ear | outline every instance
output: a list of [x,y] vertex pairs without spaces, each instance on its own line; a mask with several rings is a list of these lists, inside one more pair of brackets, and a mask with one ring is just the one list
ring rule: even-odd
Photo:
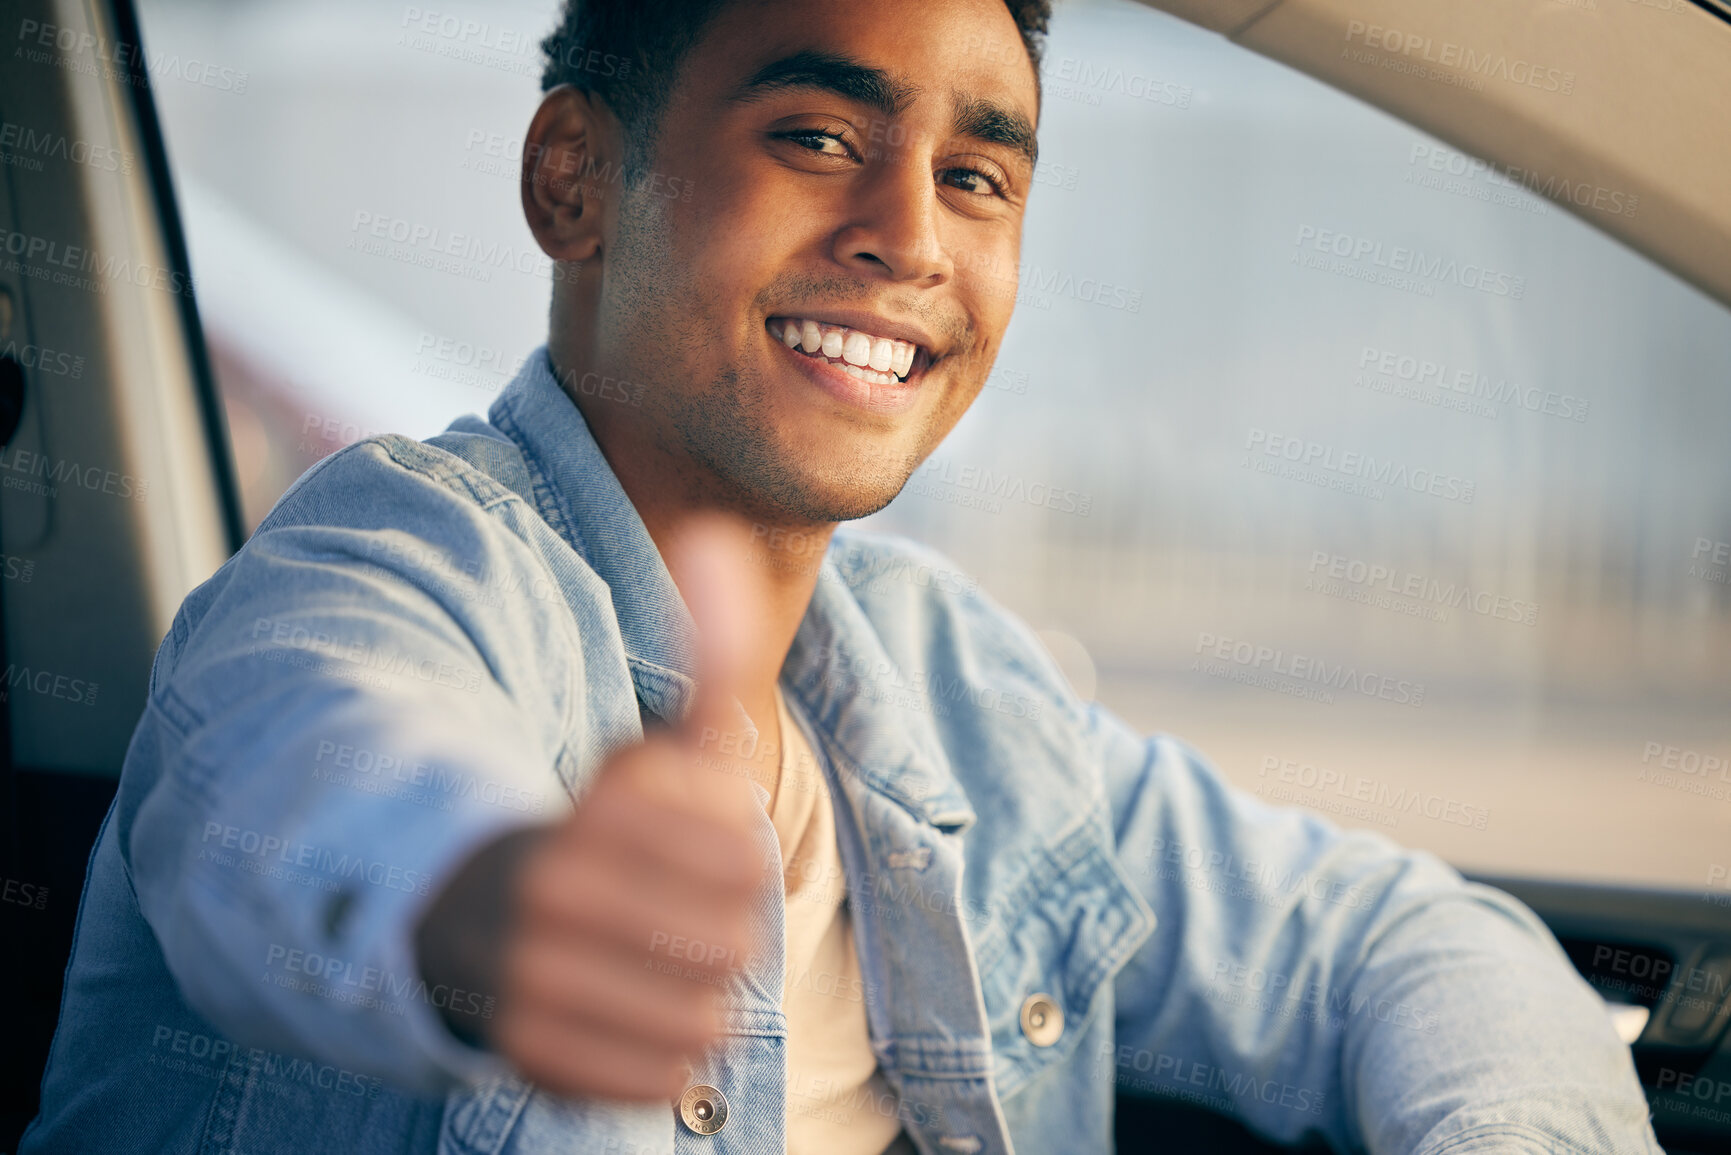
[[545,94],[532,120],[525,141],[519,189],[526,220],[541,249],[556,261],[587,261],[601,252],[601,189],[587,176],[617,171],[620,137],[615,119],[601,102],[569,85],[559,85]]

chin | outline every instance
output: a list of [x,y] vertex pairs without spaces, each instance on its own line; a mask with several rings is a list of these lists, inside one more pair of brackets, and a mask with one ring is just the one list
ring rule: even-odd
[[760,498],[766,514],[777,513],[816,525],[857,520],[882,510],[900,493],[917,462],[886,462],[879,458],[862,470],[858,461],[833,463],[831,468],[815,470],[797,454],[787,454],[777,463],[763,462],[747,476],[735,478],[742,490]]
[[776,503],[801,520],[817,523],[834,523],[858,520],[881,510],[893,501],[900,491],[902,483],[891,485],[877,483],[853,485],[819,485],[799,486],[796,491],[776,495]]

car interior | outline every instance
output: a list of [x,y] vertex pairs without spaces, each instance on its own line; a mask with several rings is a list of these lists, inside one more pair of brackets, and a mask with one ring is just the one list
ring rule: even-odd
[[[86,867],[145,695],[152,657],[181,599],[238,548],[256,517],[247,507],[207,319],[226,309],[220,281],[206,285],[184,214],[201,193],[178,178],[160,116],[164,78],[144,52],[115,51],[89,69],[46,62],[0,69],[0,415],[0,628],[7,674],[0,719],[4,820],[0,833],[0,969],[10,1001],[0,1117],[0,1151],[10,1150],[35,1111]],[[1731,5],[1717,0],[1559,0],[1427,5],[1404,0],[1145,0],[1152,13],[1117,4],[1114,18],[1156,20],[1185,44],[1208,42],[1346,95],[1373,115],[1491,167],[1552,215],[1569,215],[1690,299],[1714,328],[1691,386],[1713,400],[1677,420],[1709,425],[1731,399],[1731,362],[1716,359],[1731,325]],[[1644,875],[1616,866],[1644,816],[1582,830],[1572,854],[1611,864],[1591,874],[1556,859],[1439,851],[1468,875],[1520,898],[1543,918],[1629,1041],[1661,1141],[1670,1152],[1731,1151],[1731,895],[1722,856]],[[1731,748],[1731,591],[1720,577],[1681,579],[1699,644],[1654,657],[1694,693],[1701,732],[1635,712],[1625,778],[1642,772],[1641,758],[1688,776]],[[1122,1150],[1275,1151],[1236,1122],[1187,1105],[1120,1096],[1117,1134]],[[17,0],[8,7],[18,28],[55,27],[74,44],[150,46],[155,31],[132,0]],[[1723,488],[1689,513],[1687,541],[1622,540],[1607,549],[1707,564],[1731,531]],[[1074,681],[1107,688],[1114,660],[1078,628],[1055,626],[1045,637]],[[1238,619],[1223,611],[1187,618],[1175,635],[1186,663]],[[1464,54],[1529,62],[1531,81],[1457,80]],[[1685,822],[1731,834],[1731,802],[1666,795]],[[1227,754],[1250,785],[1293,748],[1274,739]],[[961,511],[897,503],[884,523],[916,534]],[[1062,51],[1048,63],[1048,92],[1088,88],[1088,58],[1067,75]],[[1220,716],[1266,707],[1275,732],[1285,714],[1240,687]],[[1336,555],[1321,537],[1292,545],[1295,567]],[[1380,360],[1367,321],[1363,339],[1341,341],[1360,365]],[[1723,466],[1731,425],[1697,430]],[[1646,437],[1641,468],[1663,473],[1669,461]],[[1442,644],[1435,633],[1403,635],[1407,653]],[[1560,812],[1574,803],[1560,788],[1542,803]],[[1608,211],[1605,189],[1639,211]],[[1263,598],[1268,588],[1245,579],[1242,598]],[[1018,394],[1012,363],[997,392]],[[1182,73],[1182,52],[1162,65]],[[1106,176],[1077,159],[1087,179]]]

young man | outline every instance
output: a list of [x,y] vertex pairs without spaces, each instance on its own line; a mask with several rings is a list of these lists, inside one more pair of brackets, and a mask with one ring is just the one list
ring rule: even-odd
[[982,388],[1010,316],[1039,105],[1036,59],[1045,5],[985,0],[574,2],[549,47],[548,92],[528,131],[521,201],[556,270],[549,338],[489,411],[426,443],[377,437],[329,458],[291,489],[241,553],[187,600],[162,648],[118,797],[93,858],[60,1031],[27,1151],[416,1152],[1090,1152],[1110,1149],[1115,1093],[1182,1096],[1236,1115],[1265,1136],[1380,1152],[1657,1152],[1631,1063],[1593,995],[1529,911],[1424,856],[1238,795],[1178,741],[1144,738],[1073,693],[1029,632],[912,543],[832,532],[889,502]]

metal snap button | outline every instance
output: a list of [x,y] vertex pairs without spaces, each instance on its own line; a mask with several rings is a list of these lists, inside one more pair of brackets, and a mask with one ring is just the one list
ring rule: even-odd
[[725,1096],[715,1087],[703,1084],[690,1086],[683,1094],[679,1103],[680,1116],[685,1125],[694,1132],[701,1135],[711,1135],[720,1131],[728,1119],[728,1105]]
[[1020,1013],[1020,1024],[1024,1035],[1034,1047],[1048,1047],[1056,1043],[1062,1035],[1064,1027],[1064,1014],[1050,995],[1043,993],[1029,995],[1022,1005]]

